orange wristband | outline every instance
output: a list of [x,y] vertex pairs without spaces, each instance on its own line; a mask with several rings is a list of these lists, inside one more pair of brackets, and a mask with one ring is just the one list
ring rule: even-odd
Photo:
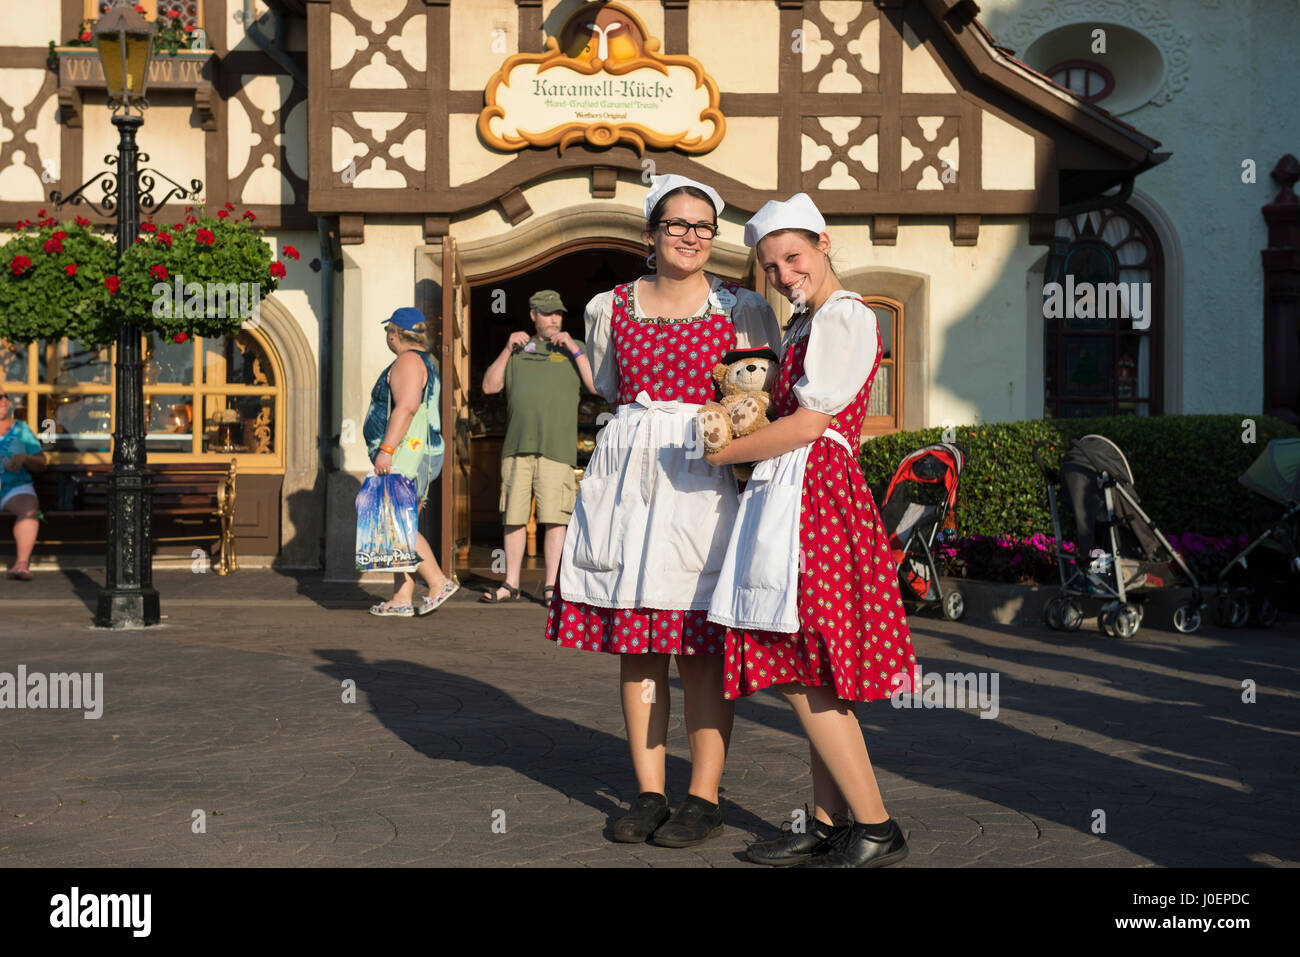
[[395,449],[392,448],[385,445],[380,445],[380,451],[390,454],[390,455],[395,454]]

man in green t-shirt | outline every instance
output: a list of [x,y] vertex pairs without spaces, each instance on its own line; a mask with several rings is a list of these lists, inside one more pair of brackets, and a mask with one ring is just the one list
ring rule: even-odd
[[575,504],[577,488],[575,478],[578,404],[581,386],[594,393],[591,368],[581,343],[562,330],[565,308],[557,291],[541,290],[528,300],[535,334],[519,331],[512,333],[504,349],[484,374],[483,391],[488,395],[507,390],[507,430],[502,450],[502,482],[499,509],[503,513],[506,566],[506,582],[483,595],[482,601],[495,602],[518,598],[521,566],[526,543],[526,526],[534,494],[537,500],[536,522],[543,527],[546,573],[544,597],[548,603],[556,581],[565,532]]

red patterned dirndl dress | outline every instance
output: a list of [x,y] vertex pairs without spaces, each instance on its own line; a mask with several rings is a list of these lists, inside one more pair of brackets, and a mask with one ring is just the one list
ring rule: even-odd
[[[888,697],[899,688],[892,676],[905,674],[904,690],[910,690],[916,660],[897,582],[897,572],[881,517],[857,461],[839,443],[823,436],[814,443],[806,463],[800,503],[800,547],[805,560],[799,576],[798,616],[801,628],[795,634],[725,628],[724,698],[734,699],[776,684],[831,685],[840,699],[864,702]],[[771,399],[776,418],[791,414],[800,406],[792,387],[802,379],[809,336],[804,334],[787,345]],[[870,374],[849,406],[832,417],[830,427],[853,442],[860,433],[881,354],[880,340]]]
[[[689,321],[656,322],[637,318],[633,312],[634,282],[615,287],[612,306],[611,335],[619,381],[618,404],[634,403],[643,391],[653,400],[701,404],[716,398],[712,371],[723,355],[736,347],[735,327],[726,313],[710,313]],[[707,609],[609,608],[565,600],[557,583],[549,609],[545,636],[562,646],[617,654],[632,653],[722,654],[723,627],[707,620]],[[715,287],[736,294],[738,286],[721,282]]]

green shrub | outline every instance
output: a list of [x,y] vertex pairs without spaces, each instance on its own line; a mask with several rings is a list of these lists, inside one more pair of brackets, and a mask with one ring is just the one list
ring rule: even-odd
[[[1300,429],[1264,415],[1191,415],[1180,416],[1050,419],[954,428],[955,442],[968,452],[955,510],[961,535],[1052,535],[1052,524],[1042,477],[1030,452],[1035,441],[1048,440],[1054,447],[1043,452],[1048,465],[1057,466],[1072,440],[1087,434],[1102,434],[1116,443],[1129,461],[1141,506],[1166,535],[1189,532],[1215,537],[1251,533],[1250,511],[1257,498],[1236,480],[1273,439],[1300,436]],[[863,472],[879,502],[901,458],[922,446],[943,441],[941,427],[876,437],[863,446],[860,457]],[[1243,442],[1243,419],[1255,421],[1255,443]],[[1068,506],[1061,509],[1065,537],[1074,536]]]

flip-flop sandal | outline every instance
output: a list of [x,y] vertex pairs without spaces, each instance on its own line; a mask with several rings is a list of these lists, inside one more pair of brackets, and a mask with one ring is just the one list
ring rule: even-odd
[[[484,603],[501,603],[519,600],[521,593],[519,588],[510,586],[502,582],[490,593],[485,593],[479,598],[479,602]],[[508,593],[508,597],[502,598],[497,596],[497,592],[501,589],[505,589]]]
[[371,606],[369,610],[372,615],[380,616],[413,617],[414,614],[411,603],[395,603],[388,601],[377,605]]
[[555,586],[551,585],[546,585],[543,590],[543,599],[545,603],[549,605],[555,591]]
[[32,581],[32,576],[29,570],[29,563],[25,561],[18,561],[11,566],[7,574],[7,578],[13,580],[28,581]]

